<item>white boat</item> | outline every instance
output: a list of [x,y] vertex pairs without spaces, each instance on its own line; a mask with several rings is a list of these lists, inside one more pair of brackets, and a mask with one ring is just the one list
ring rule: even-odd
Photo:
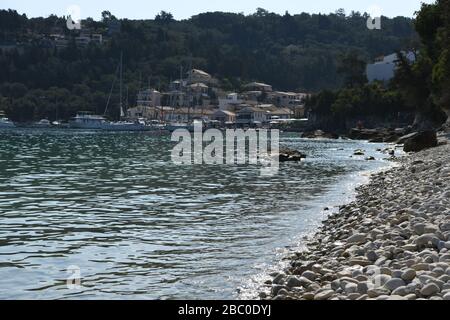
[[50,128],[52,125],[50,121],[46,119],[43,119],[38,122],[35,123],[31,126],[34,128]]
[[91,112],[79,112],[73,119],[69,121],[69,128],[74,129],[98,130],[103,130],[108,124],[108,123],[104,117],[99,115],[96,115]]
[[5,117],[1,118],[0,119],[0,129],[7,128],[13,128],[15,127],[14,123],[7,118]]
[[117,122],[108,122],[103,126],[103,130],[110,131],[148,131],[152,130],[152,127],[147,125],[143,123],[126,121],[119,121]]

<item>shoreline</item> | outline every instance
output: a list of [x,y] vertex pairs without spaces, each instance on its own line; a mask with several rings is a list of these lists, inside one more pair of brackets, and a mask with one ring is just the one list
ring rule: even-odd
[[[383,144],[378,143],[375,150],[374,144],[367,141],[360,141],[367,145],[360,145],[364,152],[368,152],[370,156],[374,156],[379,164],[364,169],[356,172],[348,172],[343,175],[336,181],[328,185],[320,196],[310,199],[307,203],[307,207],[301,210],[301,214],[306,214],[309,218],[308,227],[300,230],[285,244],[277,248],[273,254],[276,258],[274,262],[265,266],[264,270],[253,275],[245,281],[243,285],[239,287],[238,300],[258,299],[265,286],[272,279],[271,274],[277,274],[288,267],[289,263],[287,258],[295,252],[301,251],[306,248],[307,241],[313,237],[329,216],[338,212],[340,207],[344,204],[348,204],[354,201],[357,195],[357,189],[369,183],[372,176],[378,173],[387,171],[397,166],[397,158],[389,158],[387,150],[396,150],[396,145],[391,143]],[[327,141],[334,142],[338,140],[334,139],[305,139],[312,141]],[[264,298],[269,295],[266,289]],[[373,161],[364,160],[369,164]],[[404,157],[403,153],[397,157]],[[373,149],[371,153],[370,148]]]
[[271,292],[260,292],[261,299],[287,300],[450,300],[450,185],[447,181],[450,177],[450,145],[445,144],[432,149],[428,149],[418,153],[399,158],[396,165],[371,175],[368,183],[356,188],[356,200],[347,205],[341,206],[338,213],[334,213],[325,219],[313,237],[304,245],[305,249],[286,258],[291,262],[284,272],[273,274],[273,279],[265,284]]

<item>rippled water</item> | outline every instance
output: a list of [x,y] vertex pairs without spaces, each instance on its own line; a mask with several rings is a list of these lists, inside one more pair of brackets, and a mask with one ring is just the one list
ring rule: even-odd
[[[301,163],[282,164],[279,175],[274,177],[261,177],[257,166],[178,166],[170,163],[170,152],[173,146],[169,138],[136,133],[105,133],[40,130],[16,130],[0,133],[0,298],[63,299],[138,299],[231,299],[252,297],[257,283],[267,271],[277,265],[284,248],[298,245],[299,235],[313,231],[326,213],[321,209],[330,204],[338,204],[349,195],[361,173],[387,164],[383,161],[368,162],[361,158],[350,157],[355,149],[362,148],[379,159],[384,156],[374,150],[381,145],[347,141],[305,141],[294,135],[283,135],[281,143],[308,153],[308,159]],[[81,271],[82,288],[73,290],[67,289],[68,266],[78,266]]]

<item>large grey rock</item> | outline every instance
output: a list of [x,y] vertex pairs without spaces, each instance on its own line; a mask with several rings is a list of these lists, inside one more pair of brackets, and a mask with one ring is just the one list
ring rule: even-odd
[[309,271],[306,271],[302,274],[302,278],[303,277],[309,280],[314,281],[318,276],[315,272],[311,271],[307,270]]
[[401,276],[401,278],[405,281],[409,282],[413,280],[416,276],[416,271],[413,269],[406,269]]
[[300,280],[300,279],[295,276],[289,276],[286,280],[286,286],[290,288],[301,287],[302,287],[304,283],[305,282]]
[[391,292],[400,287],[402,287],[406,285],[406,283],[401,279],[397,278],[393,278],[391,279],[385,283],[384,288],[385,288],[391,291]]
[[404,144],[404,152],[418,152],[425,149],[434,147],[438,146],[437,135],[435,131],[429,130],[431,131],[425,131],[412,134],[405,139],[405,137],[401,138]]
[[347,242],[350,243],[361,244],[366,242],[367,240],[367,235],[362,233],[358,233],[351,236],[347,239]]
[[422,288],[420,292],[422,296],[428,297],[436,294],[440,292],[440,290],[439,286],[433,283],[428,283],[430,284],[427,284]]

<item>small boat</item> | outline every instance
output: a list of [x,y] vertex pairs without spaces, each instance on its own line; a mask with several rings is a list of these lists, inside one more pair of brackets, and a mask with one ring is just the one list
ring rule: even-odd
[[15,124],[7,118],[5,117],[1,118],[0,119],[0,129],[7,128],[14,128],[15,126]]
[[31,126],[34,128],[50,128],[52,125],[50,121],[46,119],[43,119],[38,122],[35,123]]
[[93,114],[92,112],[88,112],[84,111],[85,112],[79,112],[73,119],[69,121],[69,128],[74,129],[99,130],[102,130],[109,124],[103,116]]

